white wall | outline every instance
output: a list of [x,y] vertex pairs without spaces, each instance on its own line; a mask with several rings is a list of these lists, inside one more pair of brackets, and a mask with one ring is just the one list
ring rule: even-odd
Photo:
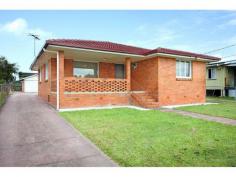
[[24,86],[23,85],[24,89],[24,92],[38,92],[38,75],[35,75],[25,78],[23,82]]

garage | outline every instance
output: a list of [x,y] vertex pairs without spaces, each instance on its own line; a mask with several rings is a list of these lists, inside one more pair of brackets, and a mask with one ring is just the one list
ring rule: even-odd
[[22,90],[23,92],[34,93],[38,92],[38,74],[34,74],[36,75],[29,76],[25,78],[22,78],[21,80],[22,86]]

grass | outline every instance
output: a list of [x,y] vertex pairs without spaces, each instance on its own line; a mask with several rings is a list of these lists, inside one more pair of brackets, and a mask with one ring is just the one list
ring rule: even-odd
[[0,92],[0,107],[4,104],[7,96],[7,94],[3,92]]
[[236,166],[236,127],[225,125],[218,123],[205,121],[182,116],[174,113],[165,113],[157,110],[143,111],[123,108],[123,109],[89,110],[84,111],[64,112],[60,113],[64,118],[87,137],[109,156],[121,166]]
[[199,113],[214,116],[218,116],[227,118],[236,119],[236,101],[232,98],[224,98],[210,97],[206,99],[209,102],[219,103],[220,104],[205,105],[195,106],[191,106],[181,107],[177,108],[177,109],[186,111]]

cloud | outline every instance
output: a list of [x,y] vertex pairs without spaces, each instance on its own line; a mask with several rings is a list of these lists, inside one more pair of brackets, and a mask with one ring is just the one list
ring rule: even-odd
[[27,21],[25,19],[21,18],[18,18],[10,22],[7,22],[7,23],[0,26],[0,31],[11,33],[18,36],[25,35],[29,33],[34,33],[40,36],[40,38],[44,38],[45,39],[54,37],[52,36],[54,35],[50,32],[48,32],[40,28],[30,28]]
[[236,25],[236,19],[233,19],[227,22],[229,23],[226,24],[230,25],[234,25],[232,26]]
[[138,26],[134,29],[135,36],[137,36],[138,40],[134,39],[135,40],[124,41],[127,43],[131,45],[133,45],[151,49],[156,48],[160,46],[162,46],[164,47],[171,42],[175,41],[178,38],[182,36],[177,32],[176,27],[176,26],[178,22],[176,20],[172,20],[161,24],[156,25],[150,24],[142,24]]
[[227,21],[226,22],[219,25],[218,26],[219,29],[224,29],[231,26],[236,26],[236,14],[235,12],[235,16],[231,16],[231,18]]
[[22,19],[23,18],[19,18],[11,22],[7,23],[4,25],[3,26],[1,29],[4,31],[13,33],[18,34],[20,34],[24,32],[27,28],[27,24],[26,20]]

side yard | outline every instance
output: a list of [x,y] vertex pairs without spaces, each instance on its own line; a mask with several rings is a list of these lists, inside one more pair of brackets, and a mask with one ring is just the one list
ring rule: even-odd
[[6,99],[7,95],[7,94],[3,92],[0,92],[0,108],[4,103]]
[[87,137],[115,161],[122,166],[208,166],[236,166],[236,127],[213,122],[195,119],[173,113],[166,113],[155,110],[143,111],[125,108],[120,109],[92,110],[67,112],[60,113],[64,118]]
[[176,108],[176,109],[186,111],[198,113],[214,116],[224,117],[227,118],[236,119],[236,102],[234,99],[226,98],[208,97],[207,100],[207,102],[220,103],[218,104],[207,105],[193,106],[189,106]]
[[4,84],[0,84],[0,107],[4,104],[7,98],[7,96],[8,96],[11,89],[11,85]]

